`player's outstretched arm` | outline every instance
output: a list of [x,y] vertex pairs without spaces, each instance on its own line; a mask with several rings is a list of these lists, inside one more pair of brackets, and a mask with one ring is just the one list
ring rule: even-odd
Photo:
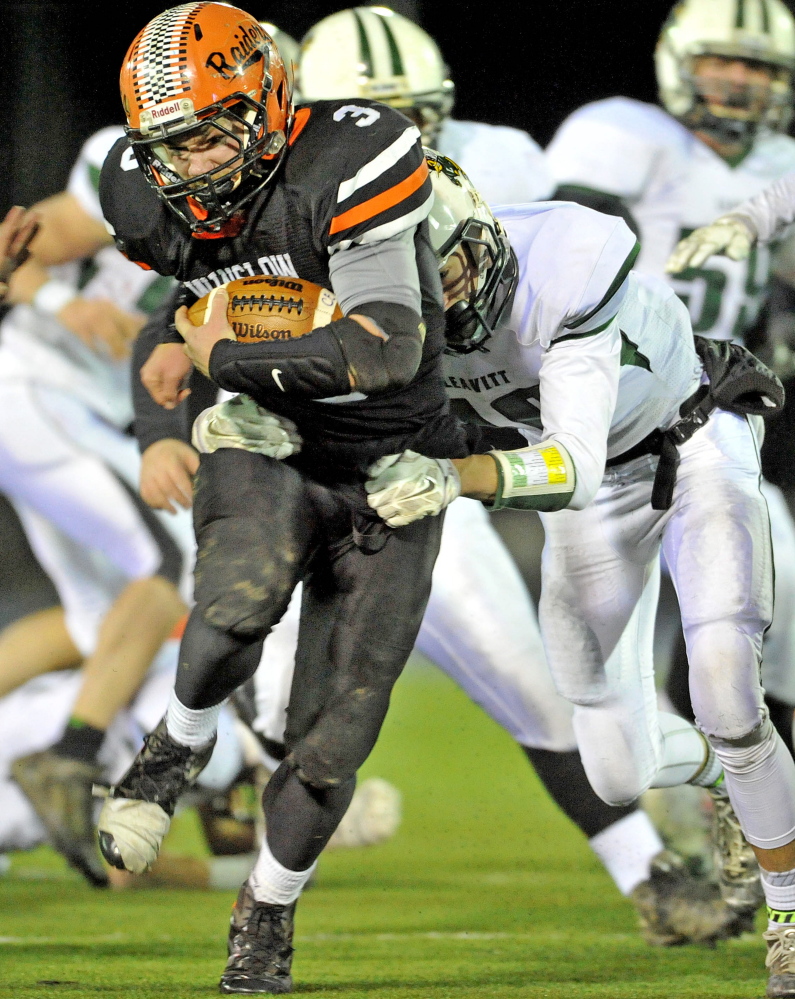
[[790,173],[771,184],[757,195],[740,204],[729,214],[722,216],[709,226],[696,230],[676,247],[665,269],[670,273],[676,273],[686,267],[698,267],[713,253],[721,252],[733,259],[742,259],[747,256],[754,242],[767,243],[781,236],[784,231],[795,222],[795,173]]
[[666,263],[665,272],[675,274],[689,268],[699,268],[714,254],[723,254],[734,260],[746,259],[758,236],[749,219],[741,215],[730,214],[720,217],[710,225],[698,228],[679,242]]

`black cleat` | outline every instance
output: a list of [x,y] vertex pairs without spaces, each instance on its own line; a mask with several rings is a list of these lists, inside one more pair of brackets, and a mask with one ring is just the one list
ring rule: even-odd
[[292,991],[293,984],[290,972],[293,952],[292,944],[296,903],[280,905],[255,901],[249,880],[242,885],[232,912],[228,942],[229,958],[219,983],[220,992],[227,994],[284,994]]
[[100,849],[107,862],[115,867],[137,873],[146,871],[156,859],[180,796],[191,786],[209,761],[216,739],[197,751],[177,743],[169,736],[164,718],[151,734],[146,736],[143,747],[120,782],[105,791],[97,789],[96,793],[104,794],[107,798],[99,817],[98,830]]
[[50,749],[16,759],[11,766],[11,775],[28,798],[45,827],[54,848],[95,887],[108,887],[108,874],[97,853],[94,831],[92,785],[101,772],[96,765],[62,756]]

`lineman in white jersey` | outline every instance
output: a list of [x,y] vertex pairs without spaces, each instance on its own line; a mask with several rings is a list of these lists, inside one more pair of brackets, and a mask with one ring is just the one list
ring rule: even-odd
[[[662,107],[620,97],[599,101],[580,108],[563,122],[546,151],[557,186],[555,197],[574,201],[623,217],[634,227],[642,244],[636,270],[666,278],[689,309],[694,332],[707,337],[740,342],[757,317],[769,285],[771,249],[761,245],[744,261],[719,258],[674,276],[665,275],[666,260],[680,239],[795,169],[795,140],[783,133],[792,111],[791,75],[795,66],[795,19],[781,0],[688,0],[675,6],[661,33],[654,58]],[[795,527],[781,491],[765,481],[764,492],[770,510],[776,566],[774,619],[766,638],[763,679],[774,723],[792,750],[792,709],[795,701]]]
[[[370,504],[395,527],[439,511],[459,492],[502,506],[541,509],[545,532],[540,618],[548,660],[557,687],[574,705],[574,727],[586,771],[597,792],[608,802],[631,801],[650,786],[692,782],[722,797],[721,771],[742,827],[759,858],[771,920],[768,997],[795,996],[795,969],[781,932],[795,919],[795,763],[769,720],[759,679],[762,637],[772,611],[772,570],[767,509],[759,488],[759,458],[752,420],[715,405],[728,405],[737,373],[756,372],[755,410],[781,403],[781,386],[745,353],[729,364],[720,404],[718,376],[708,385],[700,357],[711,366],[719,350],[703,339],[697,355],[686,310],[662,281],[628,272],[637,248],[624,222],[572,204],[552,203],[501,208],[498,214],[518,258],[518,278],[501,229],[456,166],[441,156],[436,159],[433,219],[448,312],[448,387],[490,425],[520,429],[531,446],[444,463],[413,454],[383,459],[371,469]],[[660,549],[665,554],[681,603],[690,661],[693,702],[700,730],[657,710],[652,657]],[[510,315],[500,320],[499,299],[510,303]]]
[[[622,892],[633,897],[648,941],[663,945],[736,933],[742,923],[721,908],[708,889],[693,884],[671,854],[661,854],[662,842],[646,816],[632,805],[608,809],[595,796],[582,771],[572,727],[570,706],[555,693],[545,662],[535,612],[518,571],[480,504],[463,500],[448,512],[431,595],[417,647],[459,683],[522,747],[557,803],[582,830]],[[298,77],[303,99],[375,97],[404,111],[426,132],[441,129],[440,140],[463,150],[491,199],[498,200],[535,199],[550,193],[549,178],[538,148],[525,133],[476,123],[451,121],[452,89],[443,60],[433,40],[414,23],[383,8],[358,8],[333,14],[312,28],[302,43]],[[294,612],[280,622],[281,636],[276,648],[271,642],[272,668],[257,673],[260,713],[258,728],[274,743],[282,740],[290,677],[283,667],[291,663],[298,620]]]
[[134,439],[126,433],[132,419],[129,347],[145,316],[169,287],[162,279],[131,264],[114,248],[102,222],[95,185],[106,152],[122,131],[111,127],[92,136],[83,147],[64,191],[37,205],[42,227],[31,245],[32,259],[13,274],[7,299],[15,305],[0,326],[0,489],[14,503],[35,553],[56,586],[62,606],[13,623],[0,638],[0,695],[44,671],[84,664],[81,687],[65,732],[54,748],[18,759],[13,773],[49,829],[53,843],[94,884],[107,880],[93,841],[91,784],[98,776],[96,760],[107,725],[138,688],[153,657],[186,609],[179,590],[192,548],[189,517],[154,516],[136,496],[140,460]]

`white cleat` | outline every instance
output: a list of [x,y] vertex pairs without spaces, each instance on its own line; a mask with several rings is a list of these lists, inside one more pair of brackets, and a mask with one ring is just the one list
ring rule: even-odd
[[102,808],[98,822],[98,832],[100,849],[107,862],[114,867],[138,874],[143,873],[151,868],[157,858],[164,839],[170,826],[170,817],[162,807],[156,803],[124,798],[108,798]]
[[381,778],[368,778],[357,787],[348,810],[327,845],[326,850],[363,847],[383,842],[393,837],[399,827],[402,818],[401,795],[398,789]]

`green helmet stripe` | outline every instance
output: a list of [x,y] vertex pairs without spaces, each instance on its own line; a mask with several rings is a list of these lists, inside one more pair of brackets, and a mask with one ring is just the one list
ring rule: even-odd
[[745,5],[744,0],[737,0],[737,8],[735,24],[735,28],[742,29],[745,25]]
[[400,51],[393,33],[386,17],[381,19],[389,48],[392,65],[392,73],[396,76],[403,76],[405,72]]
[[762,31],[765,33],[770,34],[771,30],[770,15],[768,4],[768,0],[760,0],[762,20]]
[[371,49],[363,21],[355,9],[353,13],[356,22],[359,39],[360,55],[360,60],[364,68],[364,75],[370,78],[374,78],[374,73]]

